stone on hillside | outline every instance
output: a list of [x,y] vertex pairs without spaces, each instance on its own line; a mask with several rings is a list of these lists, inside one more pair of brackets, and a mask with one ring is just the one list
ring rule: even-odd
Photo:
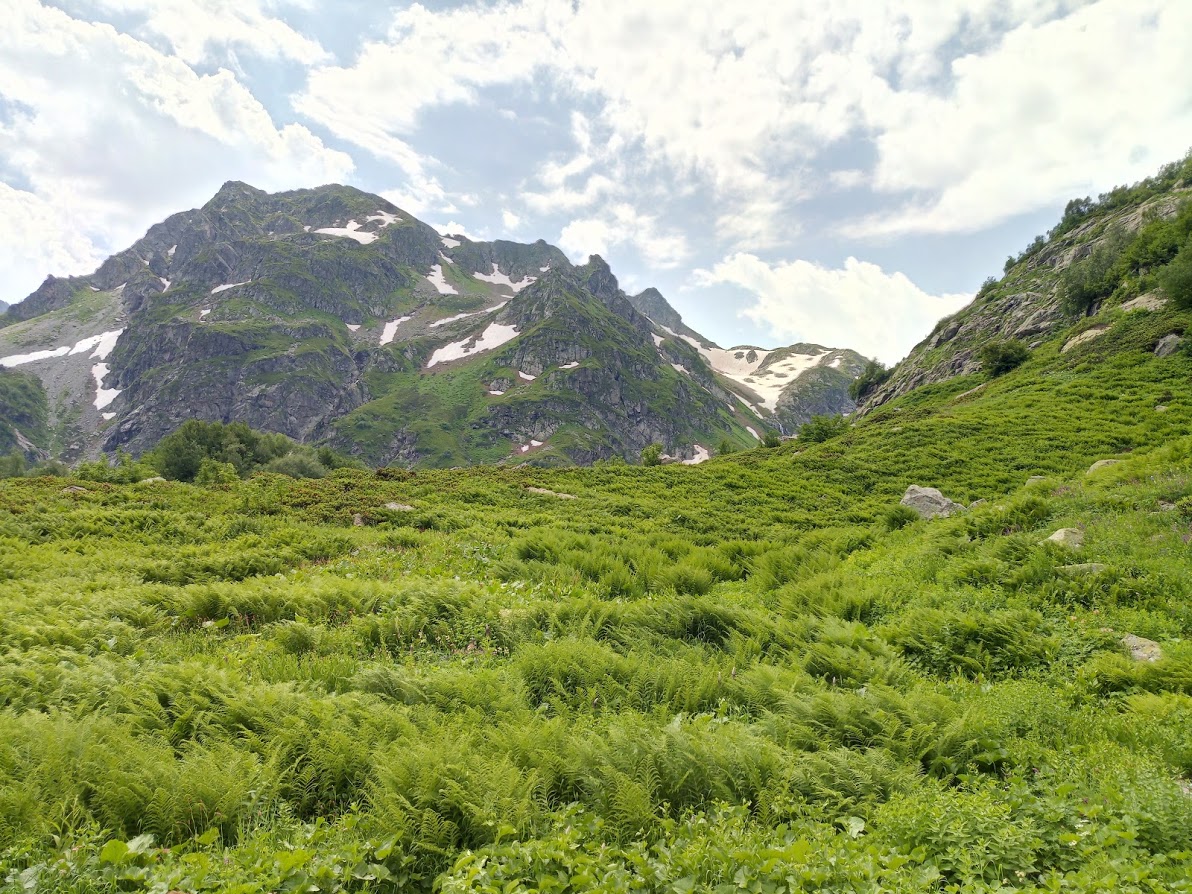
[[927,519],[938,517],[947,517],[964,510],[964,506],[944,496],[938,489],[914,485],[910,485],[901,500],[901,504],[910,507],[922,518]]
[[1183,341],[1179,335],[1173,333],[1163,337],[1156,345],[1154,352],[1155,356],[1162,358],[1167,357],[1174,353]]
[[161,476],[154,476],[143,479],[138,483],[144,484],[153,483],[162,483],[168,480]]
[[1158,510],[1164,512],[1174,511],[1176,509],[1176,505],[1170,501],[1158,501]]
[[1139,296],[1121,305],[1120,309],[1125,312],[1138,311],[1153,311],[1161,309],[1168,302],[1163,297],[1153,291]]
[[1086,343],[1098,337],[1108,331],[1109,326],[1096,326],[1078,334],[1069,339],[1062,347],[1060,353],[1063,354],[1068,352],[1078,346]]
[[61,492],[65,494],[69,494],[84,493],[88,492],[86,488],[79,486],[70,486],[62,488]]
[[385,509],[392,511],[414,511],[414,507],[410,505],[394,502],[385,503]]
[[353,515],[353,526],[364,526],[365,522],[363,517],[361,513],[357,513]]
[[1105,571],[1107,566],[1101,563],[1078,563],[1060,566],[1059,570],[1071,575],[1082,576],[1091,576],[1099,574]]
[[548,489],[531,486],[526,488],[527,491],[531,493],[547,496],[551,496],[562,499],[577,499],[574,495],[552,491]]
[[1084,534],[1081,530],[1074,528],[1061,528],[1044,540],[1039,542],[1042,544],[1051,543],[1073,549],[1078,549],[1082,547],[1084,538]]
[[1034,476],[1030,476],[1025,483],[1027,487],[1029,486],[1047,481],[1047,476],[1036,475]]
[[1110,466],[1115,465],[1121,462],[1121,460],[1111,459],[1105,459],[1094,462],[1087,471],[1086,474],[1092,474]]
[[1155,412],[1168,412],[1168,407],[1164,405],[1157,405],[1155,408]]
[[1160,646],[1157,642],[1131,634],[1126,634],[1122,639],[1123,645],[1129,650],[1131,657],[1137,661],[1153,662],[1159,660],[1162,656],[1162,651]]

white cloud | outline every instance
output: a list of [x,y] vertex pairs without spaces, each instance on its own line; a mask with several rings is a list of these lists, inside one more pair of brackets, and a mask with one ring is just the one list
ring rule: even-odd
[[557,243],[575,262],[583,262],[591,254],[598,254],[608,259],[613,250],[624,245],[631,245],[647,263],[654,267],[663,269],[676,267],[691,255],[686,239],[681,232],[661,228],[656,217],[640,213],[629,203],[617,203],[606,206],[598,215],[573,220],[562,229]]
[[1102,0],[1059,20],[1025,24],[1006,34],[997,46],[985,54],[963,56],[952,63],[952,86],[942,95],[909,91],[868,112],[878,132],[875,187],[888,192],[927,195],[893,214],[877,215],[845,228],[851,236],[982,230],[1015,214],[1053,205],[1078,194],[1148,175],[1165,162],[1180,157],[1192,141],[1192,85],[1187,76],[1187,59],[1192,57],[1192,4],[1147,0]]
[[18,198],[38,210],[27,220],[0,214],[0,243],[39,239],[54,248],[45,260],[56,265],[39,273],[5,278],[6,300],[19,300],[48,273],[61,275],[91,271],[97,256],[122,248],[142,234],[147,222],[206,201],[224,179],[243,179],[270,190],[341,180],[354,168],[350,156],[330,149],[303,125],[277,126],[260,102],[226,69],[201,76],[178,58],[166,55],[108,25],[80,21],[34,0],[7,0],[6,27],[0,30],[0,97],[16,111],[0,125],[0,176],[35,200]]
[[514,231],[518,229],[522,222],[521,218],[514,213],[506,209],[502,213],[502,221],[505,228],[510,231]]
[[256,0],[85,0],[85,5],[97,10],[133,15],[138,20],[132,31],[137,35],[162,37],[170,46],[174,55],[191,64],[210,60],[216,50],[236,47],[248,50],[268,59],[283,58],[305,63],[321,62],[330,57],[320,43],[302,34],[271,12],[278,7],[305,5],[283,0],[265,0],[264,5]]
[[50,272],[94,269],[103,259],[103,254],[83,232],[84,221],[72,217],[70,210],[57,208],[34,194],[15,189],[0,181],[0,231],[4,231],[0,241],[0,269],[4,270],[8,281],[30,285],[22,292],[5,295],[3,299],[11,303],[20,299]]
[[702,287],[733,286],[746,290],[754,301],[740,312],[771,331],[775,342],[812,341],[835,347],[847,347],[890,363],[896,361],[918,342],[937,320],[959,309],[972,299],[970,295],[933,295],[926,293],[900,272],[886,273],[879,266],[849,257],[842,268],[831,269],[803,260],[770,265],[753,254],[736,253],[709,269],[695,271],[695,283]]
[[779,240],[797,203],[822,184],[833,147],[841,140],[872,142],[877,154],[873,172],[839,171],[826,179],[834,189],[869,185],[907,207],[851,226],[851,235],[972,229],[1149,171],[1183,151],[1192,122],[1184,60],[1192,54],[1192,4],[1158,0],[906,0],[900,2],[779,0],[763,7],[710,0],[620,0],[575,4],[569,0],[523,0],[433,12],[418,5],[397,13],[385,39],[369,42],[351,66],[316,69],[295,106],[339,135],[402,165],[424,110],[450,104],[479,105],[496,86],[541,91],[544,81],[557,96],[594,103],[595,113],[572,122],[573,156],[544,162],[524,200],[535,212],[578,211],[640,191],[664,174],[677,190],[696,182],[717,206],[717,234],[723,243],[757,245]]

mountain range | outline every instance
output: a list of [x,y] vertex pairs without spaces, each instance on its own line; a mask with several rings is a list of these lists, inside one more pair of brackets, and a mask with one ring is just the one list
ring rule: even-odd
[[563,465],[617,457],[634,460],[647,445],[660,442],[670,459],[697,463],[715,450],[750,446],[768,430],[789,435],[814,415],[847,413],[856,407],[847,391],[867,362],[854,351],[802,343],[770,351],[750,345],[724,348],[693,330],[655,288],[629,296],[599,255],[578,266],[548,243],[478,242],[459,234],[444,235],[379,196],[338,185],[274,194],[229,181],[201,208],[172,215],[86,277],[51,278],[0,318],[0,449],[71,460],[116,451],[142,452],[187,420],[240,421],[308,443],[327,444],[371,464],[447,466],[499,462]]

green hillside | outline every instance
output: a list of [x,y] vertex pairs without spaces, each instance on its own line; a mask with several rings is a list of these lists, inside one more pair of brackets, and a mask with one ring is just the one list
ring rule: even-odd
[[[1192,872],[1192,554],[1192,357],[1186,349],[1156,357],[1156,342],[1187,327],[1190,313],[1169,303],[1152,310],[1111,309],[1041,340],[1023,364],[996,379],[977,371],[908,392],[825,443],[745,451],[692,467],[478,468],[454,471],[341,470],[315,482],[268,475],[206,488],[160,481],[131,485],[29,478],[0,481],[0,873],[10,890],[81,891],[1188,891]],[[921,520],[897,502],[910,483],[934,487],[972,507],[955,517]],[[1046,540],[1063,527],[1080,532],[1079,548]],[[1075,331],[1096,324],[1101,334],[1062,351]]]

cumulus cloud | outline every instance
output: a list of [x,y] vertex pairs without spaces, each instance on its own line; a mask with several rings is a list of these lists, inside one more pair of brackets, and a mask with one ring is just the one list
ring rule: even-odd
[[960,294],[930,295],[900,272],[888,273],[877,265],[849,257],[841,268],[829,268],[803,260],[771,264],[749,253],[735,253],[709,269],[695,271],[695,284],[702,287],[731,286],[745,290],[752,300],[740,313],[772,331],[774,342],[814,341],[832,346],[846,346],[889,363],[901,359],[937,320],[963,307],[972,297]]
[[635,248],[643,260],[654,267],[664,269],[676,267],[690,256],[688,243],[682,233],[662,227],[656,217],[640,213],[629,203],[616,203],[603,208],[598,215],[573,220],[562,229],[558,241],[559,246],[576,262],[583,262],[590,254],[599,254],[607,259],[614,250],[628,244]]
[[[295,104],[303,113],[382,157],[401,158],[424,110],[447,104],[479,105],[496,86],[539,90],[544,79],[560,95],[593,101],[597,110],[583,128],[573,126],[575,154],[543,163],[525,201],[538,213],[582,210],[648,185],[661,165],[677,187],[696,182],[718,206],[717,232],[722,242],[742,246],[774,241],[775,228],[801,199],[823,187],[854,188],[867,184],[894,203],[894,210],[850,225],[849,235],[958,231],[986,226],[1088,189],[1148,171],[1182,152],[1192,120],[1183,62],[1192,52],[1192,4],[1153,0],[904,0],[900,2],[781,0],[762,7],[709,0],[661,0],[644,6],[632,0],[574,4],[569,0],[525,0],[433,12],[419,5],[396,13],[385,39],[370,41],[351,65],[318,68]],[[844,140],[868,142],[877,153],[874,170],[827,173],[833,147]],[[599,143],[583,135],[596,127],[603,131]]]
[[304,125],[276,125],[265,108],[232,73],[222,70],[200,75],[185,63],[105,24],[83,22],[33,0],[8,0],[6,27],[0,31],[0,96],[13,112],[0,122],[0,178],[9,185],[8,201],[23,201],[33,212],[25,218],[0,213],[0,242],[40,241],[53,248],[44,260],[55,266],[6,278],[6,301],[20,300],[46,275],[90,272],[98,254],[107,255],[140,236],[147,223],[206,200],[224,179],[242,179],[271,190],[342,180],[354,167],[349,155],[329,148]]
[[83,0],[82,6],[101,12],[132,14],[136,23],[131,30],[137,35],[159,37],[166,41],[174,54],[187,63],[198,63],[211,59],[214,53],[231,48],[244,49],[268,59],[287,59],[305,63],[316,63],[328,59],[329,55],[318,41],[300,33],[274,13],[288,6],[303,6],[305,3],[282,0],[234,0]]

